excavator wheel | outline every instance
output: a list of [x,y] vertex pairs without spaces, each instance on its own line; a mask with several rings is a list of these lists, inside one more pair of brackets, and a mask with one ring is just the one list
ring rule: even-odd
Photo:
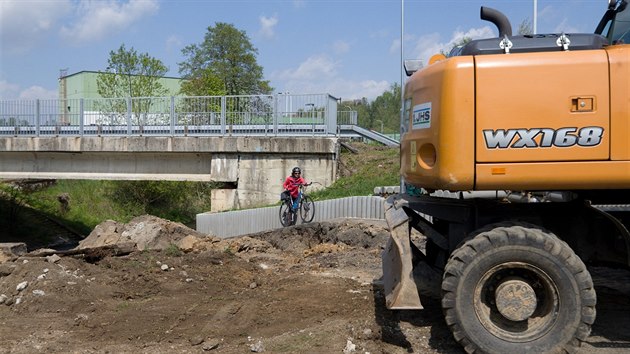
[[483,232],[468,240],[452,253],[446,266],[442,283],[442,305],[447,323],[456,339],[468,353],[550,353],[571,352],[587,338],[595,318],[596,295],[591,277],[584,264],[574,253],[568,245],[553,234],[534,227],[516,226],[499,226]]

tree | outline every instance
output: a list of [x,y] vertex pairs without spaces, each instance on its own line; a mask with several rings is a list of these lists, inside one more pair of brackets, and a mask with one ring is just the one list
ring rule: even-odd
[[187,46],[181,51],[187,60],[179,64],[179,71],[182,76],[188,79],[194,80],[208,75],[207,71],[217,76],[223,83],[225,93],[229,95],[240,95],[267,94],[272,92],[269,81],[263,80],[263,68],[256,62],[257,49],[253,46],[245,32],[237,29],[231,24],[217,22],[214,27],[209,27],[202,43]]
[[529,18],[525,18],[519,25],[518,34],[521,35],[532,35],[533,33],[533,26]]
[[185,95],[192,96],[218,96],[226,94],[225,87],[222,80],[209,69],[207,68],[199,71],[198,76],[193,77],[190,79],[183,82],[181,86],[180,92]]
[[448,57],[455,48],[460,48],[471,41],[472,41],[472,37],[465,36],[460,39],[451,45],[451,47],[447,50],[449,51],[441,50],[440,53]]
[[[144,97],[145,98],[133,100],[131,109],[133,113],[132,119],[136,125],[144,125],[150,123],[147,118],[154,100],[152,97],[166,96],[169,92],[158,80],[168,72],[166,66],[159,60],[152,57],[147,53],[138,54],[132,46],[128,51],[123,43],[117,51],[110,51],[110,56],[105,72],[100,72],[97,78],[97,91],[102,97],[109,98]],[[120,124],[124,123],[127,110],[127,102],[122,100],[109,100],[98,103],[97,108],[105,118],[97,123]]]
[[117,51],[110,51],[110,56],[106,70],[99,73],[97,80],[97,90],[100,96],[108,98],[123,97],[151,97],[164,96],[168,94],[168,91],[158,80],[165,75],[168,70],[166,66],[159,60],[152,57],[147,53],[138,54],[132,46],[128,51],[123,43]]
[[357,111],[358,125],[381,132],[382,127],[384,133],[398,133],[400,129],[401,86],[397,83],[390,85],[390,89],[384,92],[374,100],[370,101],[365,98],[360,100],[346,101],[341,102],[340,106],[348,108]]
[[401,94],[401,89],[399,83],[395,83],[390,86],[390,89],[386,91],[375,99],[372,103],[372,118],[369,123],[370,128],[380,131],[381,125],[384,132],[399,132],[400,120]]

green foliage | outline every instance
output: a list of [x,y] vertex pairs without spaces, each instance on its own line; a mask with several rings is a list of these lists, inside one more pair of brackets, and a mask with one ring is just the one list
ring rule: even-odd
[[342,101],[339,106],[339,110],[346,110],[351,109],[357,111],[358,125],[364,127],[380,132],[382,127],[385,134],[398,133],[400,132],[401,89],[399,83],[395,83],[390,86],[390,89],[386,91],[371,102],[366,99],[351,101]]
[[[194,223],[196,214],[210,210],[210,194],[214,184],[198,182],[173,182],[117,181],[70,180],[59,180],[56,185],[33,193],[33,206],[47,214],[55,216],[69,224],[78,231],[87,235],[95,226],[104,221],[109,219],[121,222],[127,222],[138,215],[149,214],[190,225]],[[56,197],[62,193],[67,193],[70,197],[70,210],[63,215],[59,209],[59,203]]]
[[166,255],[174,257],[179,257],[183,255],[183,253],[180,248],[176,245],[172,243],[171,243],[164,251]]
[[221,79],[224,85],[224,92],[228,95],[240,95],[267,94],[273,92],[268,81],[263,80],[263,69],[257,62],[256,56],[258,52],[245,32],[236,28],[232,24],[217,22],[214,27],[209,27],[202,43],[187,46],[181,51],[187,61],[179,63],[179,73],[189,79],[201,78],[209,72]]
[[198,70],[197,76],[193,76],[190,80],[184,81],[181,86],[180,92],[185,95],[192,96],[219,96],[227,94],[222,79],[216,75],[208,68]]
[[400,184],[399,169],[400,169],[399,152],[399,148],[393,148],[359,143],[355,143],[351,145],[360,151],[355,154],[343,150],[339,162],[339,168],[342,176],[329,187],[323,190],[310,193],[315,200],[333,199],[351,196],[361,196],[372,195],[375,187],[386,186],[395,186]]
[[[97,225],[102,222],[109,219],[126,222],[135,216],[131,210],[119,208],[110,201],[106,196],[110,193],[114,182],[110,181],[75,180],[58,180],[55,184],[47,188],[40,190],[34,192],[32,206],[44,213],[64,220],[64,223],[71,225],[77,231],[86,235]],[[65,213],[61,212],[57,198],[61,193],[67,193],[69,197],[69,210]]]
[[194,220],[197,213],[203,211],[198,208],[206,205],[209,209],[210,193],[214,185],[210,183],[202,183],[171,181],[115,181],[109,197],[122,209],[131,210],[134,215],[151,214],[171,220],[186,223]]
[[110,56],[106,70],[98,75],[97,82],[97,90],[100,96],[108,98],[125,97],[156,97],[168,95],[168,91],[158,80],[165,75],[168,70],[166,66],[159,60],[152,57],[147,53],[138,54],[132,46],[128,51],[123,43],[117,51],[110,51]]

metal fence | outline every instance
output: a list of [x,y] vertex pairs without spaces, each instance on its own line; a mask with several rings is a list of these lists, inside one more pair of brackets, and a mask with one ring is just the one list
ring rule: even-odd
[[337,112],[337,99],[328,94],[309,94],[299,95],[277,94],[275,95],[180,97],[147,97],[49,100],[0,100],[0,135],[20,136],[75,135],[278,135],[338,135],[338,124],[357,124],[356,112]]
[[[279,220],[279,206],[216,213],[210,213],[196,214],[196,230],[202,233],[224,238],[238,236],[270,230],[282,227]],[[355,218],[379,220],[384,218],[383,198],[379,196],[356,196],[331,200],[315,201],[315,207],[314,222],[329,220],[339,218]],[[302,223],[298,219],[298,224]]]

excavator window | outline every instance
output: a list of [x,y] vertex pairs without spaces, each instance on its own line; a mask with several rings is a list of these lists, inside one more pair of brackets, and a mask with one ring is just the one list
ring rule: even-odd
[[630,44],[630,6],[626,6],[625,9],[618,13],[615,19],[612,29],[612,44]]
[[610,44],[625,44],[630,43],[630,7],[626,0],[619,0],[613,3],[612,1],[610,7],[601,20],[595,32],[597,34],[601,34],[607,38]]

